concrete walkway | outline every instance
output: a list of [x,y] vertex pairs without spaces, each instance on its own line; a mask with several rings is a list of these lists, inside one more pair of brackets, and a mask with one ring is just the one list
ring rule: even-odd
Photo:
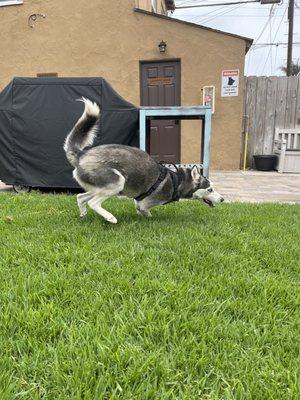
[[214,185],[214,188],[224,196],[225,200],[230,202],[234,201],[255,203],[268,202],[273,202],[288,203],[292,204],[296,203],[300,203],[300,174],[280,174],[276,172],[246,171],[212,171],[210,177]]
[[13,190],[12,186],[9,186],[5,185],[1,180],[0,182],[0,192],[10,191]]
[[[235,201],[256,203],[265,202],[277,202],[294,204],[295,203],[300,203],[300,174],[280,174],[276,172],[244,171],[212,171],[210,177],[217,191],[224,196],[226,202],[231,202]],[[12,190],[12,187],[5,186],[0,180],[0,191],[5,191]]]

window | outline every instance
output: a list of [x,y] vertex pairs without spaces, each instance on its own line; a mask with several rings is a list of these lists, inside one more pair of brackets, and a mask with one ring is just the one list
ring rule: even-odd
[[151,0],[152,12],[155,12],[156,14],[157,10],[157,0]]
[[18,5],[23,4],[23,0],[0,0],[0,7],[3,6]]

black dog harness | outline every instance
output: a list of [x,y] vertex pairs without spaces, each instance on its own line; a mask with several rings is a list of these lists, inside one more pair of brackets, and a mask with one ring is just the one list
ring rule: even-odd
[[140,201],[151,195],[158,187],[164,180],[166,177],[169,173],[172,181],[173,189],[172,199],[169,201],[164,204],[166,204],[170,202],[178,201],[180,197],[178,190],[181,180],[179,174],[171,170],[165,166],[161,164],[159,164],[160,173],[158,178],[156,182],[150,188],[147,192],[143,193],[135,198],[136,201]]

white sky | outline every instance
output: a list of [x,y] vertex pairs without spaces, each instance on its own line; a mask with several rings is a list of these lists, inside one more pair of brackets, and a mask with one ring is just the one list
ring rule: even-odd
[[[287,43],[288,38],[287,34],[288,30],[287,14],[288,0],[282,0],[282,3],[277,5],[262,5],[259,3],[255,3],[225,6],[196,8],[177,10],[173,13],[173,17],[217,29],[247,37],[254,39],[254,43]],[[275,75],[285,75],[279,68],[286,65],[287,51],[287,45],[282,46],[253,46],[248,53],[246,58],[245,71],[245,75],[264,75],[268,76]],[[295,0],[294,41],[299,43],[294,45],[293,50],[293,62],[300,61],[300,4],[300,0]],[[235,0],[175,0],[176,6],[205,4],[214,4],[230,2]]]

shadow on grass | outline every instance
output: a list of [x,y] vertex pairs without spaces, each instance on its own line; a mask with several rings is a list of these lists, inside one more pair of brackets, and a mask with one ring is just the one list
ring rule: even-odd
[[189,225],[195,225],[200,224],[202,225],[211,224],[213,219],[215,218],[214,214],[210,213],[202,206],[199,207],[199,215],[194,206],[191,210],[183,209],[173,209],[169,206],[165,206],[169,208],[169,209],[164,208],[164,206],[159,207],[151,211],[152,217],[149,218],[138,215],[132,206],[129,205],[121,209],[110,206],[105,208],[117,218],[118,222],[117,224],[111,224],[89,209],[87,216],[81,219],[82,222],[96,224],[102,227],[113,229],[120,227],[135,225],[140,225],[144,228],[148,227],[152,229],[155,227],[159,228],[160,224],[166,225],[167,223],[170,227],[170,229],[174,226],[183,228]]

